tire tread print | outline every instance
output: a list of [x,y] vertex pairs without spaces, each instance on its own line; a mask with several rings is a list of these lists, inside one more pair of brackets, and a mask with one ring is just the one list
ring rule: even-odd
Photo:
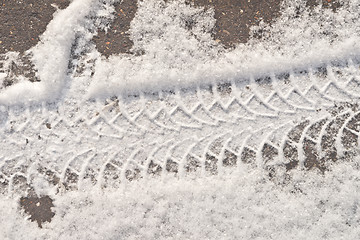
[[[317,169],[324,173],[330,163],[348,159],[355,155],[359,144],[360,124],[360,108],[357,104],[360,96],[356,89],[360,85],[359,76],[359,65],[350,60],[342,64],[329,64],[313,70],[297,71],[256,79],[252,77],[248,79],[188,89],[177,89],[152,93],[141,93],[129,96],[115,96],[103,102],[99,100],[91,101],[80,107],[72,103],[59,103],[11,108],[1,111],[2,145],[6,153],[13,152],[13,156],[0,155],[0,192],[7,194],[18,191],[27,191],[37,175],[53,186],[67,190],[85,189],[89,184],[101,187],[115,187],[121,184],[141,178],[194,177],[222,174],[229,169],[236,169],[246,165],[268,169],[278,166],[290,170],[296,168]],[[14,154],[24,150],[24,156]],[[75,146],[68,149],[64,146]]]

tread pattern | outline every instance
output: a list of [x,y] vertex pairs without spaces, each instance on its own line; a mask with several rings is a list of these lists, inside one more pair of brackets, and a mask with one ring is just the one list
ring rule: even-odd
[[341,64],[332,64],[314,69],[309,69],[281,74],[271,74],[267,77],[259,79],[253,78],[193,89],[177,89],[151,93],[144,92],[130,96],[117,96],[105,101],[85,101],[81,104],[70,99],[66,99],[61,102],[37,105],[0,108],[0,149],[0,191],[5,194],[30,191],[38,181],[61,190],[85,189],[90,186],[111,187],[141,178],[197,177],[221,174],[247,166],[271,170],[277,167],[282,167],[288,170],[295,168],[327,170],[328,164],[341,160],[348,160],[358,152],[360,128],[360,74],[359,64],[351,59]]

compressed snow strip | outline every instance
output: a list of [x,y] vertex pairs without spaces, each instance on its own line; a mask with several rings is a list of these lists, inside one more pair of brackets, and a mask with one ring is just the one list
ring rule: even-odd
[[[251,77],[257,78],[282,73],[290,72],[296,69],[300,70],[319,67],[337,61],[342,62],[348,59],[356,59],[360,57],[360,38],[353,37],[344,42],[337,45],[326,45],[326,43],[320,43],[314,46],[313,51],[294,59],[287,56],[277,56],[270,53],[263,53],[258,59],[250,56],[255,53],[243,53],[239,51],[232,52],[217,60],[204,63],[199,63],[184,71],[165,66],[154,59],[152,60],[142,58],[136,60],[127,58],[111,57],[107,60],[99,59],[96,63],[96,68],[93,82],[89,91],[90,96],[103,97],[107,97],[124,93],[136,93],[144,91],[158,91],[166,89],[170,89],[191,87],[199,85],[209,85],[214,83],[229,82],[234,82]],[[237,61],[243,57],[247,58],[247,61]],[[147,69],[143,69],[145,62],[147,62]],[[324,49],[320,52],[314,51],[320,48]],[[232,60],[232,64],[228,63]]]
[[[213,11],[203,12],[187,5],[182,1],[173,1],[168,3],[154,0],[148,0],[140,3],[139,8],[131,25],[131,37],[134,42],[133,50],[143,52],[142,56],[130,56],[126,55],[112,56],[108,59],[96,59],[95,72],[89,92],[89,96],[104,97],[130,92],[154,91],[201,85],[206,85],[219,82],[228,82],[237,81],[251,77],[258,77],[300,69],[316,68],[325,64],[336,61],[346,61],[350,59],[356,59],[360,57],[360,29],[357,18],[360,11],[358,0],[348,1],[335,13],[330,10],[321,10],[317,8],[311,13],[307,10],[303,11],[300,16],[294,17],[296,13],[293,8],[300,5],[305,10],[304,1],[292,1],[285,7],[281,17],[271,26],[263,26],[257,27],[268,32],[268,37],[261,41],[251,38],[248,44],[239,44],[236,49],[223,54],[221,47],[217,45],[211,37],[211,30],[214,25]],[[187,29],[185,22],[193,19],[194,25],[192,29]]]
[[66,9],[58,11],[54,16],[54,18],[49,24],[45,33],[41,36],[41,40],[31,51],[33,54],[33,60],[38,71],[38,75],[41,81],[37,83],[21,82],[9,87],[0,93],[0,104],[9,104],[24,103],[36,101],[42,101],[57,98],[61,95],[64,85],[68,78],[67,73],[67,68],[70,56],[71,47],[73,43],[77,33],[81,28],[84,17],[88,15],[93,5],[96,0],[74,0]]
[[[360,55],[360,25],[357,19],[360,11],[359,0],[343,1],[343,6],[334,12],[329,9],[316,8],[311,11],[305,8],[305,1],[285,1],[281,17],[270,25],[262,24],[253,30],[259,29],[267,35],[261,41],[251,38],[248,43],[238,45],[234,50],[226,51],[213,39],[211,33],[215,24],[214,11],[197,8],[187,5],[184,0],[171,1],[153,0],[140,1],[136,15],[131,23],[130,36],[134,43],[132,51],[138,54],[133,55],[121,54],[107,59],[99,57],[99,53],[90,41],[96,27],[107,28],[107,21],[114,13],[113,0],[74,0],[67,9],[58,11],[44,33],[39,44],[30,50],[41,82],[32,84],[22,81],[0,92],[0,104],[7,105],[33,102],[52,101],[71,92],[81,101],[85,97],[107,97],[127,92],[154,91],[211,84],[221,82],[228,82],[291,71],[295,69],[314,68],[333,61],[345,62],[349,59],[358,59]],[[88,75],[86,81],[86,89],[82,88],[81,92],[71,88],[78,84],[79,78],[70,75],[68,67],[71,51],[75,44],[74,53],[89,52],[85,58],[87,63],[95,62],[95,66],[85,66],[86,70],[94,71],[94,76]],[[189,21],[193,22],[191,29],[186,25]],[[295,9],[301,9],[300,13]]]

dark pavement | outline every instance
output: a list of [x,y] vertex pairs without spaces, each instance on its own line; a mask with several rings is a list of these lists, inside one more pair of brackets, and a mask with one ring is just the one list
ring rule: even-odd
[[[51,21],[53,14],[58,6],[60,9],[68,7],[69,0],[28,0],[24,1],[10,0],[1,0],[0,13],[0,21],[2,25],[0,29],[0,55],[9,51],[16,51],[23,52],[37,44],[39,37],[46,29],[47,24]],[[206,8],[213,7],[215,11],[216,25],[213,34],[214,38],[226,48],[234,47],[238,43],[245,43],[248,39],[251,26],[258,25],[261,20],[269,24],[281,14],[280,7],[282,0],[186,0],[189,4]],[[130,23],[137,11],[137,1],[133,0],[124,0],[116,5],[116,13],[114,21],[111,26],[110,30],[106,33],[102,31],[93,39],[99,51],[106,56],[113,54],[126,53],[131,53],[132,42],[129,37],[128,31],[130,27]],[[336,0],[322,0],[323,6],[334,10],[341,5]],[[318,5],[320,1],[314,0],[307,0],[307,6],[312,7]]]

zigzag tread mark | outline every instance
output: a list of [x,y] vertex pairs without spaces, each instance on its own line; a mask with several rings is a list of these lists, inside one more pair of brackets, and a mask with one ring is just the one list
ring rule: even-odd
[[[105,103],[87,104],[85,110],[71,104],[61,103],[44,105],[39,108],[28,106],[2,110],[1,130],[5,133],[0,137],[2,147],[8,153],[22,152],[24,156],[5,156],[0,153],[0,192],[9,193],[31,188],[35,174],[41,176],[53,186],[61,186],[67,190],[81,189],[88,183],[102,187],[114,186],[141,178],[162,177],[170,174],[178,177],[220,174],[227,169],[236,169],[245,164],[256,167],[282,166],[289,170],[300,166],[308,170],[315,168],[325,171],[328,163],[349,158],[355,153],[359,143],[360,123],[355,88],[359,82],[354,76],[346,84],[335,77],[325,79],[314,85],[310,77],[305,76],[312,71],[308,70],[303,73],[302,81],[306,81],[302,91],[294,83],[294,76],[300,73],[291,73],[283,77],[279,75],[267,78],[263,81],[244,81],[244,84],[234,83],[214,85],[209,88],[188,89],[186,94],[182,92],[151,94],[141,94],[137,97],[128,97],[120,96],[109,99]],[[62,154],[70,145],[76,154],[73,158]],[[323,74],[319,69],[316,78],[328,78],[330,73]],[[92,149],[91,154],[80,155],[87,149]]]

